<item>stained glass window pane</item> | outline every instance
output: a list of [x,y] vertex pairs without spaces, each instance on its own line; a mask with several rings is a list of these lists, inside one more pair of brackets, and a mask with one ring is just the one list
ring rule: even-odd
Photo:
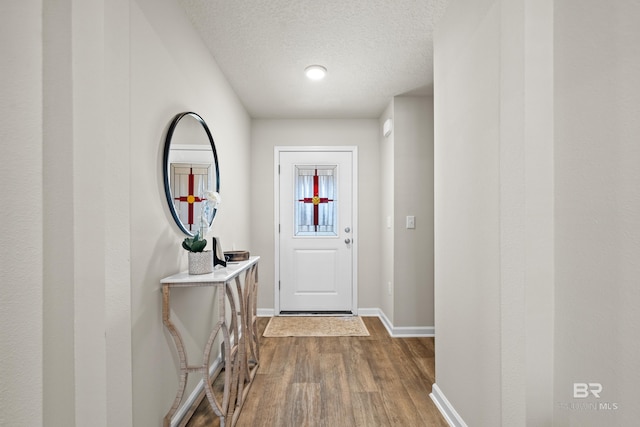
[[296,166],[295,204],[295,236],[337,236],[336,227],[336,176],[336,165],[306,166]]
[[174,203],[175,209],[182,223],[188,231],[195,233],[199,228],[202,203],[202,197],[206,189],[211,188],[212,176],[212,164],[171,163],[171,192],[174,197]]

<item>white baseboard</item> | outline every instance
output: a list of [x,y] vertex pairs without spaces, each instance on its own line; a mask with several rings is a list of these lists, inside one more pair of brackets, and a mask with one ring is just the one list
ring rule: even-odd
[[378,308],[359,308],[357,313],[359,316],[366,317],[380,317],[381,313],[382,313],[380,309]]
[[435,327],[431,326],[423,327],[419,326],[409,327],[395,327],[382,310],[378,308],[358,308],[358,315],[366,317],[379,317],[381,321],[391,336],[397,338],[420,337],[435,337]]
[[432,393],[429,395],[440,412],[451,427],[468,427],[462,418],[457,412],[437,385],[434,383],[432,386]]
[[432,327],[394,327],[393,330],[392,336],[398,338],[421,337],[435,337],[435,327],[431,326]]
[[275,310],[273,309],[263,309],[259,308],[255,311],[258,312],[255,314],[259,317],[274,317],[275,315]]

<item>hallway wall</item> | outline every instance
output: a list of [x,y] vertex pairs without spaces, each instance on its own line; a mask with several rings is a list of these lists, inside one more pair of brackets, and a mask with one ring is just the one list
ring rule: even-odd
[[[481,2],[453,1],[436,34],[436,327],[438,331],[436,384],[461,419],[474,426],[572,426],[631,425],[639,418],[637,382],[640,378],[633,361],[640,359],[640,347],[634,338],[638,331],[640,231],[639,150],[640,131],[637,76],[640,66],[638,21],[640,8],[636,1],[622,0],[605,5],[597,1],[486,0]],[[576,383],[601,383],[602,395],[583,397],[573,391]]]
[[552,2],[547,1],[512,1],[489,0],[480,2],[459,1],[452,3],[436,34],[435,134],[436,194],[436,328],[438,332],[436,384],[461,418],[470,425],[485,426],[551,425],[553,409],[552,383],[553,375],[553,168]]
[[[433,212],[433,96],[403,95],[393,98],[379,119],[380,170],[381,188],[385,197],[380,200],[380,211],[382,215],[380,226],[382,264],[379,282],[380,307],[393,326],[395,334],[434,334],[434,327]],[[391,119],[392,131],[387,137],[381,133],[386,119]],[[406,217],[410,215],[415,217],[415,229],[406,228]]]
[[[158,426],[173,401],[177,385],[177,359],[170,336],[162,326],[160,278],[186,268],[186,252],[180,248],[181,236],[169,213],[163,190],[161,161],[166,127],[177,112],[193,110],[201,114],[211,127],[220,156],[223,203],[213,229],[226,246],[249,247],[249,148],[250,118],[178,4],[172,0],[65,0],[54,2],[2,3],[0,47],[3,53],[0,107],[4,139],[3,158],[12,159],[2,170],[2,194],[20,205],[3,204],[3,218],[12,224],[2,236],[2,281],[7,284],[2,303],[0,424],[27,426]],[[203,294],[186,293],[175,297],[175,320],[190,327],[185,337],[189,350],[197,350],[196,342],[205,343],[209,329],[201,320],[215,316],[213,305]]]
[[[555,425],[595,427],[605,425],[635,425],[640,417],[640,373],[637,362],[640,358],[640,237],[640,88],[638,81],[640,70],[640,3],[632,0],[619,0],[605,4],[595,0],[555,2],[554,15],[555,83],[555,253],[555,376],[554,380],[555,408]],[[601,398],[574,399],[573,384],[577,382],[602,384]],[[570,404],[595,404],[600,410],[574,410]]]
[[484,427],[501,426],[500,277],[500,179],[499,175],[500,61],[500,1],[486,0],[452,2],[436,30],[434,41],[435,183],[435,324],[438,335],[436,349],[436,383],[468,425]]
[[0,425],[43,425],[43,400],[37,396],[42,394],[44,383],[42,370],[43,356],[42,334],[43,330],[43,278],[44,258],[40,249],[43,241],[42,205],[43,151],[42,112],[43,108],[42,57],[42,43],[38,35],[42,30],[42,5],[40,1],[4,2],[0,5],[0,53],[3,59],[0,63],[0,108],[2,144],[0,150],[3,159],[9,159],[0,170],[0,194],[12,203],[2,203],[0,215],[9,226],[0,236],[0,279],[3,284],[3,295],[0,299],[0,346],[2,350],[0,357]]
[[381,215],[381,223],[379,224],[381,240],[381,259],[386,261],[381,263],[378,294],[381,302],[379,307],[392,322],[394,317],[394,294],[393,289],[395,266],[394,258],[395,216],[395,203],[394,182],[395,164],[394,155],[395,151],[394,132],[385,137],[383,131],[384,122],[389,119],[394,121],[394,106],[395,98],[393,98],[379,119],[380,169],[380,188],[385,197],[379,200],[379,207]]
[[[7,425],[124,425],[131,425],[131,353],[129,235],[128,201],[129,193],[128,27],[129,5],[127,0],[103,2],[64,0],[59,2],[2,4],[3,40],[12,47],[2,56],[9,59],[6,77],[3,81],[3,129],[11,129],[6,147],[16,151],[5,154],[9,165],[19,167],[21,172],[6,169],[10,176],[3,176],[3,196],[9,194],[22,208],[2,216],[13,223],[1,248],[11,250],[11,256],[2,255],[4,281],[17,287],[2,301],[10,304],[1,310],[4,329],[21,338],[18,344],[2,337],[2,359],[9,372],[2,372],[1,416]],[[29,249],[27,257],[19,252]]]
[[[433,216],[434,209],[433,200],[433,98],[429,96],[395,96],[393,103],[393,212],[393,257],[394,261],[392,286],[394,307],[391,318],[395,327],[422,327],[425,333],[432,333],[434,324],[434,314],[433,285],[434,281]],[[407,229],[406,224],[406,216],[415,216],[415,228]],[[381,283],[383,290],[386,284]]]
[[[185,236],[177,229],[166,205],[162,177],[161,159],[167,127],[176,113],[195,110],[207,123],[215,141],[219,159],[222,202],[210,234],[220,237],[224,251],[234,247],[250,249],[250,226],[249,169],[250,118],[209,52],[179,5],[173,0],[136,0],[131,2],[131,216],[131,290],[133,393],[133,425],[138,426],[158,426],[173,402],[178,383],[178,361],[172,339],[162,324],[160,279],[187,268],[187,252],[180,247]],[[172,293],[172,319],[182,329],[190,363],[197,361],[210,332],[210,326],[218,314],[212,289],[190,289]],[[185,397],[194,389],[199,375],[190,375]]]

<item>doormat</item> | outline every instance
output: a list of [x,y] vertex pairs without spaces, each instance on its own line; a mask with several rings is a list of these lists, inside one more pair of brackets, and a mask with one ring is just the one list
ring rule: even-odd
[[370,335],[361,317],[357,316],[339,317],[316,317],[278,316],[270,319],[263,334],[264,337],[327,337],[350,336],[368,336]]

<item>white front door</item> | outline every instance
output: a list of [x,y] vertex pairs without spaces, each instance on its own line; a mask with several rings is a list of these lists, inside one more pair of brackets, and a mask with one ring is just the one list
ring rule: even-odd
[[279,310],[280,314],[313,312],[318,313],[355,312],[355,292],[354,261],[355,252],[354,213],[354,168],[355,153],[352,149],[341,151],[279,151],[279,164]]

